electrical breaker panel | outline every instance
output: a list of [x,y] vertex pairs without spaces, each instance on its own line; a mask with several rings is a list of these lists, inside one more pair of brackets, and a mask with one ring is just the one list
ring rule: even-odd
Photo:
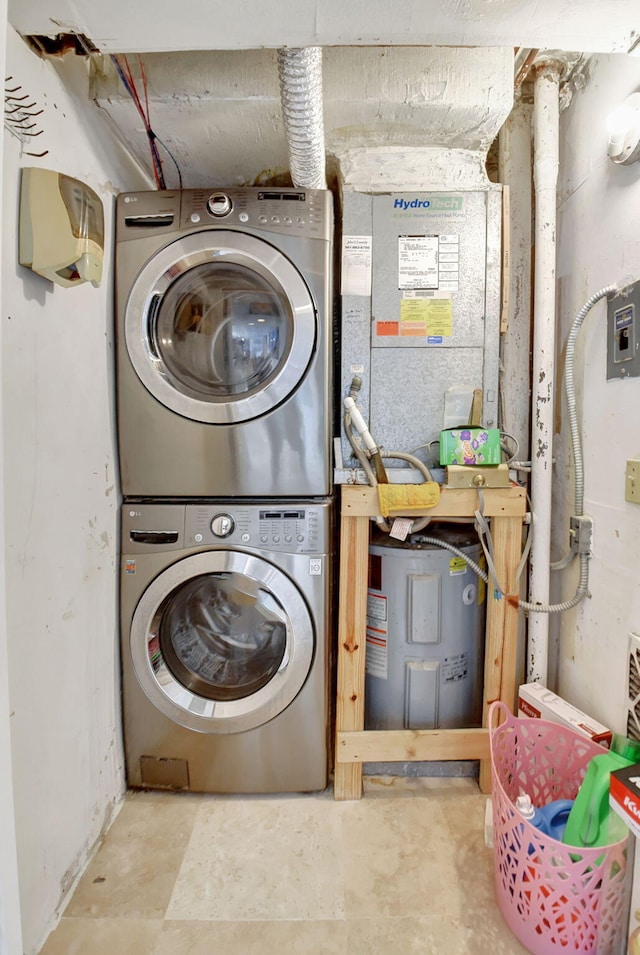
[[640,337],[638,333],[638,323],[640,319],[640,282],[636,282],[608,301],[607,369],[607,380],[629,377],[636,377],[640,375]]

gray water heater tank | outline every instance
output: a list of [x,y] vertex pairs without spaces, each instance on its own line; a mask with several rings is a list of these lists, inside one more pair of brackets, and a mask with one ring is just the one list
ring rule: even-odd
[[471,525],[431,525],[404,541],[395,540],[377,531],[373,533],[369,551],[365,703],[365,726],[369,729],[416,729],[473,727],[481,725],[484,661],[485,585],[461,557],[423,540],[424,536],[435,537],[454,546],[482,566],[481,547]]

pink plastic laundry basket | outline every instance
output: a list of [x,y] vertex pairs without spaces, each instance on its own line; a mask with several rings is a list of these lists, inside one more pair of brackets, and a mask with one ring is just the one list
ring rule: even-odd
[[539,807],[558,799],[574,799],[591,758],[603,752],[602,747],[566,728],[544,720],[515,718],[504,704],[496,701],[489,710],[494,842],[494,875],[498,906],[511,931],[535,955],[554,955],[561,952],[589,955],[617,955],[624,950],[625,917],[629,888],[629,837],[606,847],[573,849],[542,833],[515,810],[514,803],[519,794],[528,792],[534,805]]

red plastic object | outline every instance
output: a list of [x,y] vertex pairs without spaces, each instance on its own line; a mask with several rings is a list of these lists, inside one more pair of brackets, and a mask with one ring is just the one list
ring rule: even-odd
[[604,751],[599,745],[561,725],[538,719],[518,719],[503,704],[496,701],[489,710],[494,842],[494,877],[497,902],[504,919],[517,939],[535,955],[555,955],[560,952],[576,955],[617,955],[623,948],[626,929],[624,922],[630,889],[631,870],[628,861],[629,837],[609,846],[576,849],[547,836],[527,821],[514,807],[516,797],[523,792],[529,793],[534,805],[540,807],[558,799],[575,799],[590,759]]

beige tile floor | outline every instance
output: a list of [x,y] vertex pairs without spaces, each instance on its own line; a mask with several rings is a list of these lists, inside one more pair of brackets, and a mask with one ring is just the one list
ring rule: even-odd
[[366,779],[365,796],[361,801],[335,802],[331,788],[321,794],[272,796],[213,796],[143,792],[128,792],[124,805],[78,884],[62,918],[42,949],[41,955],[276,955],[370,955],[374,952],[417,955],[527,955],[504,924],[493,899],[492,855],[483,842],[484,799],[473,779]]

